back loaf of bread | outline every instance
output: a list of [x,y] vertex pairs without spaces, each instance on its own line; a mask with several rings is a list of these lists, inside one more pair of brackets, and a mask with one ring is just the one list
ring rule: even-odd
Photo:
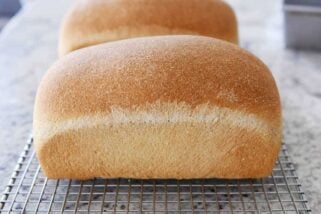
[[162,35],[183,34],[201,35],[214,37],[235,43],[238,41],[236,17],[233,11],[228,4],[221,0],[77,0],[65,17],[61,26],[59,44],[59,55],[61,56],[74,50],[85,47],[101,43],[135,37]]

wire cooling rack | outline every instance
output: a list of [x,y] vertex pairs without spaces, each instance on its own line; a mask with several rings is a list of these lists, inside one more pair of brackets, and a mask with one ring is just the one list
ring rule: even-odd
[[155,180],[99,179],[85,181],[69,180],[64,179],[56,180],[47,179],[42,173],[34,152],[31,139],[25,147],[12,176],[0,201],[0,213],[7,213],[311,213],[292,164],[288,156],[285,146],[283,145],[275,167],[271,176],[262,179],[252,180],[226,180],[216,179],[194,180]]

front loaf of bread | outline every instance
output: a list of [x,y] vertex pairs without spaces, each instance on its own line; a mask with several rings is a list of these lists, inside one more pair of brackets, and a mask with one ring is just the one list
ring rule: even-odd
[[59,41],[59,55],[62,56],[74,50],[89,46],[107,42],[137,37],[147,36],[180,34],[209,36],[235,43],[238,43],[237,21],[234,12],[228,4],[221,0],[77,0],[73,6],[66,15],[61,25]]
[[34,138],[35,148],[43,171],[50,178],[69,178],[86,179],[95,177],[156,178],[174,178],[178,179],[201,178],[255,178],[269,175],[275,163],[281,143],[281,112],[279,96],[274,79],[266,66],[253,55],[235,45],[208,37],[192,36],[160,36],[131,39],[94,46],[74,52],[61,59],[48,70],[41,82],[37,93],[34,114]]

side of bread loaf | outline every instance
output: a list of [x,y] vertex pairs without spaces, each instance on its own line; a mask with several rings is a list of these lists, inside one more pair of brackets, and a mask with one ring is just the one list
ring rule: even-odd
[[154,0],[82,0],[77,1],[65,17],[60,30],[59,49],[59,53],[61,56],[73,50],[101,43],[135,37],[159,35],[184,34],[201,35],[214,37],[236,43],[238,40],[236,19],[233,10],[224,2],[220,0]]
[[76,51],[64,57],[51,67],[42,80],[37,93],[34,115],[34,135],[36,152],[45,174],[51,178],[74,178],[83,179],[96,177],[163,178],[253,178],[266,176],[271,173],[280,147],[282,130],[280,101],[275,82],[268,68],[256,57],[235,45],[208,37],[192,36],[161,36],[131,39],[99,45]]

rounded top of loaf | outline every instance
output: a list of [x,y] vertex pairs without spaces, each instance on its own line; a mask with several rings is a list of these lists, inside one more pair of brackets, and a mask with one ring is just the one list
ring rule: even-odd
[[137,37],[159,35],[182,34],[210,36],[235,43],[238,41],[236,16],[228,4],[220,0],[120,0],[78,0],[64,18],[60,31],[59,50],[60,56],[77,49],[105,42]]
[[252,114],[277,126],[281,125],[281,114],[279,94],[274,80],[268,68],[255,56],[233,44],[208,37],[198,36],[157,36],[131,39],[93,46],[76,51],[62,58],[49,69],[41,81],[37,94],[35,106],[35,121],[57,121],[102,113],[107,114],[111,112],[113,108],[119,108],[131,110],[138,108],[142,109],[155,103],[183,103],[192,109],[204,105],[221,108],[226,108],[247,114]]

